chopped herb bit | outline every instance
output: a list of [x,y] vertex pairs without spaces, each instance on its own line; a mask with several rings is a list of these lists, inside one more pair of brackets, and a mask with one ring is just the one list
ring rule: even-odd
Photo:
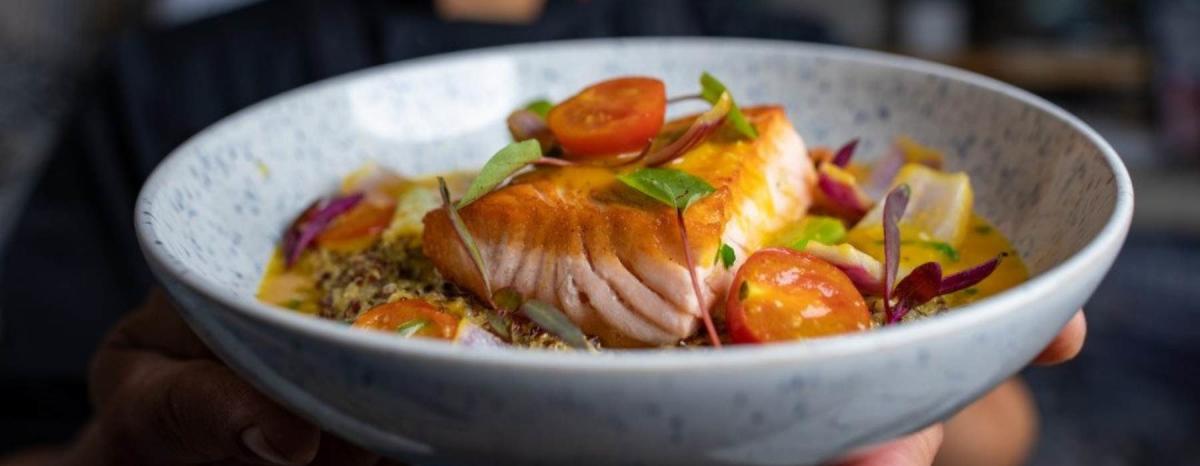
[[396,333],[405,338],[411,337],[429,324],[429,321],[425,319],[412,319],[401,324],[395,329]]
[[841,220],[831,217],[813,215],[805,217],[793,231],[786,235],[783,244],[793,249],[803,251],[809,242],[813,241],[828,245],[835,245],[841,242],[846,236],[846,229]]
[[[953,262],[957,262],[960,257],[958,251],[952,246],[945,242],[933,241],[915,241],[914,243],[924,247],[936,250],[942,254],[948,259]],[[909,242],[902,242],[903,245]]]
[[962,290],[964,291],[962,292],[968,296],[973,296],[978,294],[980,289],[973,287]]
[[[720,98],[721,94],[728,92],[726,86],[710,74],[706,72],[703,72],[700,79],[701,89],[701,97],[711,104],[716,104]],[[748,121],[735,102],[730,102],[732,103],[727,120],[731,127],[732,127],[741,134],[751,139],[755,139],[759,136],[753,125]]]
[[510,287],[504,287],[494,293],[492,299],[495,304],[497,309],[511,312],[515,312],[521,305],[523,301],[523,297],[514,289]]
[[534,112],[543,118],[547,117],[549,112],[553,108],[553,104],[549,101],[545,99],[538,99],[525,104],[524,109]]
[[979,225],[974,228],[975,232],[979,234],[984,235],[990,234],[993,230],[993,228],[987,225]]
[[288,308],[294,310],[299,310],[302,305],[302,301],[298,299],[293,299],[288,301],[284,306]]
[[466,193],[456,204],[457,208],[463,208],[490,192],[502,183],[517,171],[542,157],[541,147],[537,140],[530,139],[507,145],[490,158],[482,168],[477,177],[473,180]]
[[716,256],[714,263],[720,263],[724,266],[726,270],[730,269],[736,261],[736,252],[727,244],[722,243]]
[[550,304],[536,300],[529,300],[521,305],[520,310],[540,327],[560,338],[565,343],[574,348],[592,350],[592,346],[581,330],[560,311]]
[[634,172],[620,175],[618,179],[630,187],[667,205],[680,209],[684,209],[696,201],[714,192],[714,188],[702,179],[678,170],[661,168],[644,168]]
[[744,301],[749,295],[750,290],[749,289],[749,281],[743,281],[739,288],[738,297],[739,301]]
[[676,213],[675,217],[680,234],[681,243],[683,248],[685,263],[690,276],[691,283],[704,324],[712,345],[716,348],[721,348],[720,338],[716,330],[708,308],[705,303],[703,295],[700,287],[699,281],[688,238],[684,213],[686,206],[675,208]]
[[486,316],[491,329],[505,339],[511,339],[511,334],[510,330],[512,322],[508,317],[494,312],[488,312]]

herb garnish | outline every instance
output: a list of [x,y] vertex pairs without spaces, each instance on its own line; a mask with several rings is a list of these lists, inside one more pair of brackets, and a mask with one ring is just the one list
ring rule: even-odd
[[524,302],[520,307],[521,312],[534,322],[544,329],[553,334],[572,347],[579,349],[593,350],[591,343],[583,333],[567,316],[550,304],[536,300],[530,300]]
[[810,241],[830,245],[834,245],[842,241],[847,234],[844,223],[837,218],[815,215],[811,215],[804,218],[795,232],[788,235],[785,240],[785,245],[793,249],[803,251]]
[[[726,86],[710,74],[706,72],[703,72],[700,79],[701,88],[701,97],[711,104],[716,104],[723,94],[728,94]],[[728,121],[731,127],[744,136],[751,139],[756,139],[758,135],[757,131],[751,123],[750,123],[730,96],[731,106],[728,117]]]
[[728,244],[722,243],[719,248],[714,260],[714,265],[718,263],[722,264],[726,270],[730,269],[736,261],[736,253]]
[[553,104],[549,101],[545,99],[538,99],[527,103],[524,107],[524,109],[535,113],[544,119],[548,116],[548,114],[553,107]]
[[891,307],[891,296],[896,280],[900,256],[900,237],[898,222],[904,215],[911,191],[907,184],[901,184],[887,195],[883,209],[884,251],[884,279],[883,302],[885,311],[890,323],[894,316]]
[[419,318],[407,321],[401,324],[396,328],[395,332],[402,337],[408,338],[414,335],[430,323],[428,320]]
[[484,287],[484,296],[490,300],[490,295],[492,287],[486,264],[479,250],[478,246],[454,204],[451,202],[449,192],[444,178],[438,177],[440,193],[443,201],[443,205],[459,239],[466,249],[480,276]]
[[849,163],[853,155],[860,140],[856,138],[848,142],[840,148],[830,162],[840,167],[846,167]]
[[535,140],[527,140],[508,144],[489,159],[480,171],[456,206],[460,209],[468,205],[493,190],[517,171],[542,157],[542,153],[539,143]]
[[[903,215],[909,200],[909,187],[903,183],[887,195],[884,206],[883,219],[885,259],[884,263],[885,271],[884,305],[887,323],[891,324],[899,322],[910,310],[939,296],[970,288],[987,278],[999,266],[1000,256],[973,267],[955,274],[943,277],[941,265],[936,262],[927,262],[913,269],[905,278],[895,285],[895,276],[899,260],[900,234],[898,224]],[[896,303],[891,303],[894,296]]]
[[632,188],[654,199],[675,209],[677,223],[680,233],[686,264],[700,311],[707,331],[714,347],[722,347],[707,306],[705,305],[689,243],[684,216],[684,211],[692,204],[715,191],[711,185],[702,179],[678,170],[658,168],[644,168],[634,172],[621,175],[617,178]]

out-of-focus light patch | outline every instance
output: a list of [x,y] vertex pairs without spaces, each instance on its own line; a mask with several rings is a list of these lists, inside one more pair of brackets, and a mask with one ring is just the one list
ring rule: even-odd
[[517,66],[511,59],[497,57],[415,70],[401,77],[363,80],[348,87],[352,116],[355,124],[366,132],[385,140],[410,142],[430,142],[473,133],[491,125],[502,125],[505,117],[517,104]]
[[161,25],[172,26],[187,23],[226,12],[240,7],[261,1],[262,0],[153,0],[149,9],[151,21]]

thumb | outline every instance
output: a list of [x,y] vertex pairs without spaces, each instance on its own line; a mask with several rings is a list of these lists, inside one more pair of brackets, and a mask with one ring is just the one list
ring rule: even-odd
[[159,365],[142,372],[145,376],[120,388],[106,406],[112,410],[102,417],[103,422],[120,441],[111,444],[131,448],[138,459],[152,464],[197,463],[234,459],[256,463],[285,465],[306,464],[316,455],[320,437],[317,429],[281,408],[241,380],[227,368],[211,360],[176,361],[153,355],[139,355],[144,359],[134,364]]

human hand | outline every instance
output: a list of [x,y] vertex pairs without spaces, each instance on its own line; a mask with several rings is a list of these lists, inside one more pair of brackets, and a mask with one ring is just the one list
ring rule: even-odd
[[[840,466],[931,466],[937,457],[937,464],[1006,464],[1018,462],[1027,454],[1028,442],[1022,441],[1021,434],[1032,437],[1033,433],[1021,413],[1012,413],[1026,408],[1028,394],[1023,387],[1010,381],[966,408],[948,425],[936,424],[913,434],[850,455],[836,464]],[[1035,365],[1053,365],[1072,360],[1081,351],[1086,335],[1086,320],[1082,310],[1074,315],[1050,344],[1031,362]],[[984,439],[968,445],[955,439],[962,437],[978,437],[981,426],[995,425],[998,418],[1007,415],[1019,430],[1024,427],[1024,432],[1009,432],[1009,437],[1002,439]],[[947,440],[947,447],[942,456],[938,456],[943,440]],[[969,435],[955,435],[966,430]]]
[[56,464],[119,465],[270,464],[287,465],[376,465],[382,462],[379,456],[365,451],[322,431],[263,396],[215,358],[180,318],[160,290],[155,290],[141,308],[122,320],[104,341],[92,364],[88,385],[97,416],[76,444],[65,452]]

